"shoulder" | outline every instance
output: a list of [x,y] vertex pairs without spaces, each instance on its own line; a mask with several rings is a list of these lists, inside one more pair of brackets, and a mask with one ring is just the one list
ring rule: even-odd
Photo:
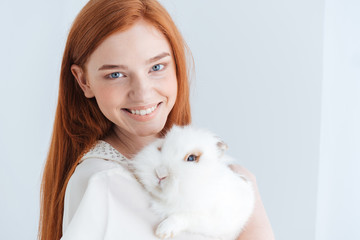
[[86,153],[70,178],[66,188],[64,203],[63,222],[63,229],[64,231],[73,217],[83,198],[84,194],[90,189],[98,188],[99,185],[106,183],[106,178],[110,173],[104,173],[114,170],[119,175],[131,178],[131,173],[127,170],[125,158],[108,144],[104,141],[100,141],[87,153]]
[[63,228],[64,230],[71,220],[83,197],[89,185],[93,180],[91,179],[96,179],[99,174],[100,176],[102,172],[121,167],[119,164],[102,159],[98,158],[90,158],[87,159],[77,166],[74,172],[70,178],[66,188],[64,203]]
[[66,194],[67,195],[72,192],[77,193],[81,193],[76,195],[82,195],[88,184],[90,179],[94,177],[103,171],[115,168],[120,168],[127,164],[127,159],[107,142],[99,140],[94,145],[87,153],[85,153],[79,163],[71,177],[68,183]]
[[244,167],[238,164],[233,163],[235,164],[230,164],[229,167],[236,173],[242,175],[248,179],[254,184],[256,184],[256,176],[254,174]]
[[127,165],[127,161],[125,157],[112,147],[111,145],[104,141],[98,141],[82,158],[78,166],[77,166],[68,183],[67,189],[70,188],[78,188],[75,190],[81,190],[86,188],[90,179],[94,177],[103,171],[115,168],[124,168],[125,165]]
[[110,169],[117,168],[121,167],[122,166],[118,163],[113,162],[104,160],[105,159],[97,158],[89,158],[82,162],[77,166],[68,183],[66,190],[66,195],[73,192],[75,193],[82,192],[85,190],[89,182],[89,180],[102,172]]

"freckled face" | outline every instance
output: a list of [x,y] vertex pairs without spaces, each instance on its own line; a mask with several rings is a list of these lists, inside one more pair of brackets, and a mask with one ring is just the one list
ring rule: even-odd
[[139,21],[126,31],[116,32],[105,39],[91,55],[86,64],[86,76],[91,93],[89,97],[94,96],[103,114],[122,132],[128,135],[145,136],[157,135],[163,128],[167,120],[169,114],[174,105],[177,94],[177,83],[175,65],[172,50],[167,40],[162,33],[145,21]]

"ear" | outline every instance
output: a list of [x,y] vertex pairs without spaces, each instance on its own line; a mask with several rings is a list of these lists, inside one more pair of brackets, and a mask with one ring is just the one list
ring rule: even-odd
[[228,148],[228,145],[226,143],[219,139],[218,143],[217,141],[217,146],[219,150],[220,154],[221,157]]
[[85,76],[83,69],[79,66],[75,64],[74,63],[71,67],[71,71],[73,75],[77,81],[82,90],[83,90],[85,97],[90,98],[94,97],[95,96],[93,92],[90,87],[90,85]]
[[156,140],[155,145],[156,146],[158,151],[161,152],[162,150],[163,145],[164,143],[164,139],[160,138]]

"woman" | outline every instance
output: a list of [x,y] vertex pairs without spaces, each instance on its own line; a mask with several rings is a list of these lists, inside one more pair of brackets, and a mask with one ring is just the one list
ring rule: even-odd
[[[152,229],[159,221],[147,207],[146,195],[126,169],[125,159],[129,159],[147,144],[163,134],[174,124],[187,126],[191,121],[186,56],[186,46],[179,32],[165,9],[155,0],[91,0],[82,10],[75,20],[69,34],[62,62],[58,102],[52,139],[42,181],[42,198],[39,239],[86,239],[116,239],[150,239],[154,238]],[[274,239],[271,228],[257,191],[258,199],[254,213],[240,239]],[[255,178],[248,172],[239,166],[232,166],[233,170],[246,175],[255,183]],[[190,236],[185,233],[177,239],[203,239],[199,236]],[[110,199],[116,199],[116,203],[110,203]]]

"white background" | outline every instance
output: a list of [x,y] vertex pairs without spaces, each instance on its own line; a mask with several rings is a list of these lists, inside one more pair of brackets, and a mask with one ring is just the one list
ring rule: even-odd
[[[195,60],[195,76],[192,82],[192,110],[195,124],[213,130],[226,141],[230,148],[229,152],[256,175],[263,200],[278,240],[320,240],[359,239],[360,199],[360,88],[360,2],[356,0],[254,0],[250,1],[224,0],[161,0],[170,12],[191,49]],[[68,31],[75,16],[87,1],[74,1],[22,0],[22,1],[0,1],[0,148],[1,152],[0,185],[0,239],[36,239],[39,213],[39,191],[42,171],[49,145],[56,106],[60,64]]]

